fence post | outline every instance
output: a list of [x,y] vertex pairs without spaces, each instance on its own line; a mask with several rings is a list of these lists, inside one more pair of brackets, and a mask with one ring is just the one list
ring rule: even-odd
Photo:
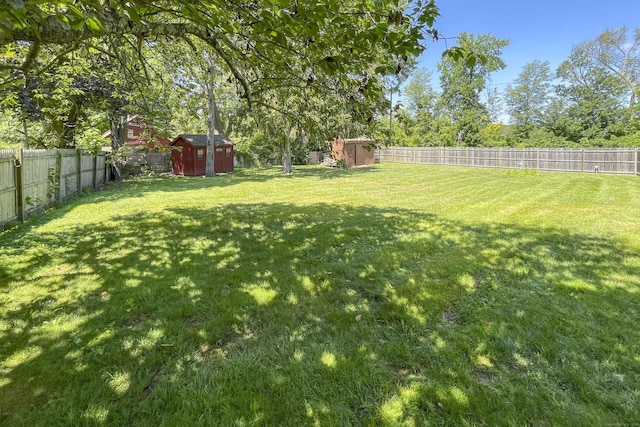
[[61,149],[57,149],[58,158],[57,159],[58,181],[58,189],[56,199],[60,203],[63,198],[62,196],[63,192],[63,169],[62,171],[63,165],[63,152]]
[[640,158],[640,151],[637,147],[635,150],[635,160],[636,158],[635,165],[635,173],[637,176],[640,172],[639,166]]
[[80,194],[82,191],[82,151],[77,149],[76,148],[77,160],[77,194]]
[[18,221],[23,222],[25,221],[24,192],[24,179],[23,181],[24,173],[24,163],[23,148],[16,150],[14,157],[14,165],[16,192],[16,204]]
[[540,171],[540,148],[536,148],[536,170]]
[[498,148],[498,154],[499,152],[498,159],[498,168],[501,169],[502,169],[502,153],[503,149],[502,148]]
[[581,172],[584,173],[584,160],[585,154],[584,149],[585,148],[581,149]]
[[93,156],[92,157],[93,160],[92,175],[93,189],[95,190],[97,187],[97,181],[96,183],[97,175],[97,156],[95,155]]

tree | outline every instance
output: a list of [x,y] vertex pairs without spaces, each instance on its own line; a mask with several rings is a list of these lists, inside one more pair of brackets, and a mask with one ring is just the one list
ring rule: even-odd
[[628,32],[626,27],[613,30],[607,30],[600,34],[595,40],[585,42],[574,48],[574,51],[581,51],[588,60],[603,67],[608,72],[617,77],[628,89],[628,105],[631,110],[636,104],[640,95],[640,28],[635,29],[630,40],[627,37]]
[[385,78],[386,87],[389,93],[389,98],[388,113],[389,117],[388,126],[388,139],[387,143],[391,146],[394,142],[394,131],[393,127],[394,121],[393,115],[394,111],[398,111],[402,107],[402,103],[398,100],[394,106],[393,93],[401,93],[401,85],[405,82],[412,72],[415,66],[415,58],[412,58],[411,63],[405,63],[403,67],[399,66],[394,74],[388,75]]
[[[77,142],[76,136],[86,130],[87,120],[97,110],[103,109],[106,101],[121,103],[122,93],[117,94],[113,67],[104,52],[91,49],[70,52],[63,56],[57,56],[59,50],[54,46],[47,46],[42,48],[38,57],[33,59],[32,64],[37,72],[30,69],[22,72],[22,78],[16,78],[9,84],[4,87],[3,110],[15,110],[23,122],[25,141],[24,146],[45,147],[75,147]],[[28,129],[35,134],[28,135]]]
[[238,92],[249,106],[270,105],[268,96],[285,82],[289,85],[293,80],[300,86],[320,80],[324,76],[341,81],[341,88],[347,88],[354,98],[361,98],[367,102],[354,103],[359,119],[366,120],[377,110],[384,91],[383,76],[397,72],[411,58],[422,52],[421,40],[428,34],[435,34],[430,28],[438,13],[433,1],[416,1],[408,10],[402,0],[330,2],[297,2],[262,0],[229,3],[216,0],[193,1],[187,0],[149,2],[145,0],[122,2],[115,0],[74,1],[62,0],[52,4],[41,2],[13,2],[0,7],[0,48],[6,52],[20,46],[24,47],[23,52],[0,64],[0,86],[6,86],[30,73],[38,73],[34,65],[44,46],[65,46],[57,55],[64,57],[68,52],[101,43],[117,46],[128,45],[137,50],[141,58],[145,42],[162,39],[188,43],[194,39],[203,41],[216,55],[216,63],[224,63],[237,84]]
[[504,68],[505,64],[501,58],[502,49],[508,44],[508,40],[502,40],[488,34],[477,36],[462,32],[458,37],[460,48],[454,55],[444,56],[438,66],[442,91],[439,101],[439,106],[455,124],[459,136],[466,145],[481,145],[480,131],[489,121],[489,114],[486,106],[481,103],[481,94],[485,89],[490,73]]
[[625,134],[624,126],[627,109],[625,97],[626,89],[624,83],[618,78],[610,73],[600,65],[592,61],[588,53],[580,47],[576,47],[572,51],[568,60],[564,61],[557,70],[557,77],[563,81],[556,87],[557,101],[553,103],[546,125],[558,136],[565,138],[571,142],[591,145],[597,139],[607,140],[616,135]]
[[525,65],[515,81],[514,86],[509,85],[506,90],[505,95],[505,101],[507,106],[507,110],[511,117],[511,121],[517,128],[518,132],[522,138],[526,139],[534,127],[543,124],[545,107],[549,104],[553,77],[550,70],[548,61],[542,62],[537,60]]
[[418,117],[421,113],[426,114],[432,114],[437,97],[436,91],[432,88],[431,81],[432,73],[425,70],[421,70],[419,69],[414,72],[404,88],[404,94],[407,101],[407,108],[409,113],[414,117]]

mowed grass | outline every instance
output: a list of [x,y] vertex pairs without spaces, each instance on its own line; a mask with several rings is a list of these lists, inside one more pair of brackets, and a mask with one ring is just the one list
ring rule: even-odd
[[79,198],[0,235],[0,424],[13,426],[120,425],[322,426],[629,425],[640,422],[640,178],[384,164],[350,171],[298,166],[293,176],[283,176],[275,169],[242,171],[214,178],[170,178],[134,180]]

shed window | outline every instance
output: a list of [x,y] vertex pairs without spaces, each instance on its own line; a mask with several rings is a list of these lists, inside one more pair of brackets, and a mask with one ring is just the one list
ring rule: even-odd
[[199,159],[203,159],[204,157],[204,149],[197,149],[197,158]]
[[131,139],[134,138],[134,133],[133,129],[128,129],[127,132],[127,138]]
[[231,148],[226,148],[226,157],[231,157],[231,150],[232,152]]

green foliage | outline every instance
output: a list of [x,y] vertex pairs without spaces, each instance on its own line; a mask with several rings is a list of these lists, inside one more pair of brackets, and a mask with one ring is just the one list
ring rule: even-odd
[[586,60],[580,51],[574,51],[571,57],[560,66],[557,73],[564,83],[556,87],[557,94],[564,100],[564,104],[554,104],[560,107],[561,111],[553,111],[558,120],[551,123],[556,134],[576,143],[584,143],[594,139],[608,139],[622,131],[621,127],[625,121],[625,107],[622,101],[625,90],[619,79],[611,75],[599,66],[595,66]]
[[[488,34],[477,36],[462,32],[457,39],[462,49],[471,53],[462,61],[455,57],[444,57],[438,66],[442,91],[438,106],[455,122],[457,132],[462,134],[464,145],[473,146],[482,144],[480,132],[489,121],[489,112],[486,106],[482,104],[480,97],[486,87],[487,79],[490,73],[504,68],[505,65],[501,58],[501,51],[508,44],[507,40],[499,39]],[[483,61],[470,60],[477,56],[483,57]]]
[[[544,126],[559,138],[581,146],[618,146],[618,144],[633,144],[633,138],[624,138],[635,133],[634,117],[640,71],[639,44],[640,38],[640,30],[635,31],[634,42],[627,43],[625,28],[614,30],[607,30],[594,40],[581,43],[573,48],[569,58],[561,64],[556,73],[561,82],[556,88],[556,96],[550,104],[544,119]],[[528,131],[525,127],[524,137]]]
[[522,138],[518,128],[510,128],[510,131],[507,136],[511,146],[522,147],[544,147],[549,148],[560,147],[577,148],[580,146],[574,142],[557,135],[543,127],[535,127],[531,129],[526,138]]
[[500,124],[489,123],[481,131],[481,138],[483,146],[492,147],[504,147],[509,146],[509,142],[510,142],[508,137],[510,128],[504,125]]
[[6,114],[0,115],[0,149],[13,149],[22,148],[24,141],[24,136],[19,130],[22,126],[15,114],[8,113]]
[[[261,132],[256,132],[251,137],[244,139],[244,138],[237,140],[234,148],[234,152],[239,159],[246,165],[253,165],[259,167],[267,167],[281,164],[283,154],[281,145],[276,141],[277,135],[267,135]],[[301,144],[291,144],[292,163],[298,165],[307,163],[307,147]]]
[[545,110],[550,101],[551,84],[553,77],[550,70],[548,62],[534,61],[525,65],[515,81],[513,86],[508,86],[506,90],[505,97],[508,113],[510,114],[512,123],[516,126],[522,138],[527,138],[532,128],[544,124]]
[[640,147],[640,130],[634,133],[621,136],[613,136],[607,140],[603,138],[591,140],[589,142],[591,146],[616,148],[621,147]]
[[629,108],[634,108],[640,96],[640,28],[636,28],[630,35],[626,27],[615,29],[607,29],[594,40],[583,43],[574,48],[574,52],[579,52],[591,62],[602,67],[611,75],[616,77],[626,88],[626,94]]
[[114,150],[108,151],[106,154],[106,161],[107,165],[125,165],[127,157],[133,152],[132,148],[128,146],[124,146]]
[[76,147],[82,149],[94,155],[100,152],[104,146],[109,146],[110,142],[105,138],[102,135],[99,129],[93,127],[88,129],[82,133],[76,136]]
[[[392,0],[356,2],[300,3],[264,1],[221,4],[215,1],[148,2],[61,1],[51,5],[40,2],[11,3],[0,8],[0,48],[5,52],[0,69],[0,87],[11,88],[4,99],[12,100],[16,87],[25,86],[52,63],[52,69],[68,79],[61,79],[60,92],[54,97],[34,97],[38,102],[53,101],[47,106],[39,105],[39,111],[43,113],[64,146],[75,143],[72,127],[79,133],[87,92],[77,86],[77,80],[89,71],[118,91],[118,98],[109,93],[109,115],[112,121],[124,112],[135,112],[178,131],[203,129],[193,118],[202,117],[202,87],[210,82],[202,71],[214,64],[221,82],[245,99],[255,123],[275,119],[279,124],[279,140],[303,146],[312,140],[329,139],[340,128],[363,128],[384,106],[385,76],[405,74],[424,47],[421,42],[425,34],[436,35],[430,28],[439,13],[433,1],[415,1],[409,9],[405,3]],[[227,109],[227,133],[250,138],[252,133],[242,123],[248,114],[233,99]],[[73,73],[64,69],[70,57],[79,58],[74,65]],[[103,61],[97,65],[92,57],[98,51]],[[164,86],[165,80],[172,81],[169,89]],[[300,137],[289,138],[293,132]]]
[[[377,108],[376,103],[384,89],[381,77],[401,70],[408,59],[422,53],[422,31],[432,24],[438,12],[433,2],[418,2],[405,11],[402,3],[387,0],[354,4],[337,2],[296,4],[288,3],[276,6],[271,2],[226,4],[222,9],[217,2],[206,1],[154,2],[133,1],[126,4],[110,3],[107,9],[102,2],[58,2],[52,6],[30,1],[25,9],[9,3],[0,14],[0,47],[13,47],[17,41],[30,47],[17,59],[20,71],[34,68],[33,60],[41,54],[40,44],[66,46],[71,50],[78,50],[105,41],[113,47],[125,45],[136,46],[140,56],[145,41],[165,38],[175,42],[201,40],[210,47],[220,63],[224,63],[237,83],[240,94],[251,103],[265,100],[262,95],[280,86],[283,78],[297,82],[299,86],[322,77],[337,79],[354,99],[362,98],[367,101],[358,104],[358,113],[365,119]],[[0,76],[6,84],[11,78],[8,74]]]

